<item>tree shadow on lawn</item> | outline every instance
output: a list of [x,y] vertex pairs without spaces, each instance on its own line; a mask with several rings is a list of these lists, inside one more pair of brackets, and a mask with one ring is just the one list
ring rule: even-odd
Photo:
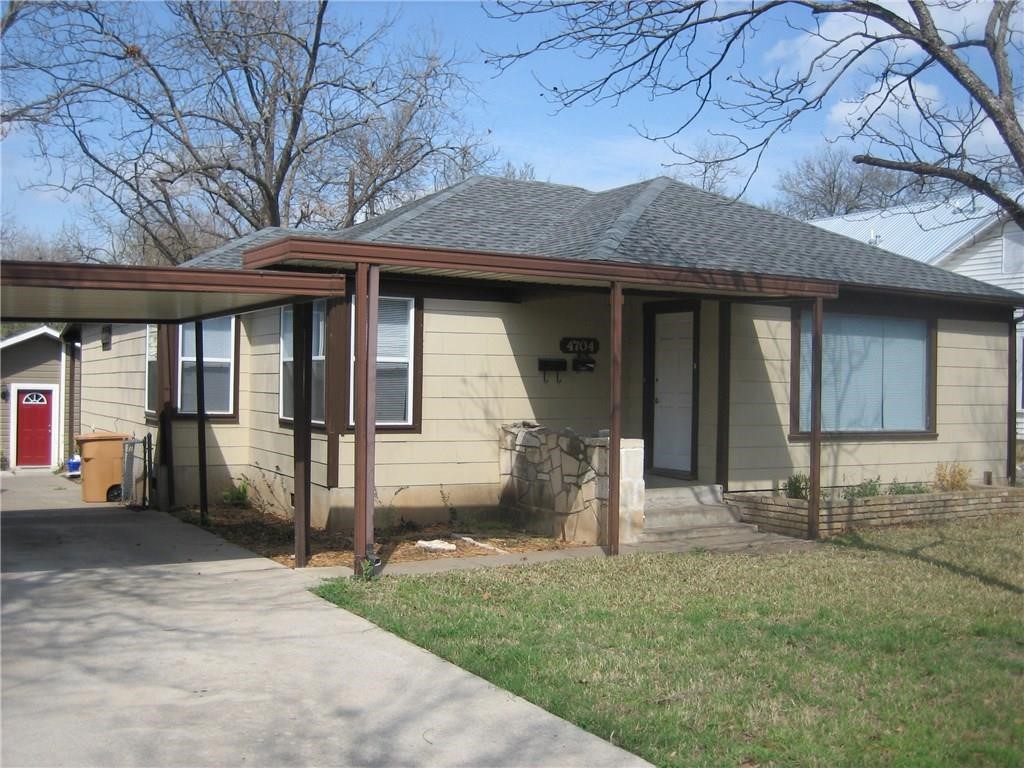
[[938,567],[960,576],[977,580],[987,585],[1002,589],[1013,594],[1024,595],[1024,588],[985,573],[925,554],[924,550],[943,545],[953,545],[957,543],[938,533],[929,541],[916,546],[904,549],[880,544],[866,540],[858,531],[852,530],[835,539],[830,540],[830,544],[838,547],[901,556]]

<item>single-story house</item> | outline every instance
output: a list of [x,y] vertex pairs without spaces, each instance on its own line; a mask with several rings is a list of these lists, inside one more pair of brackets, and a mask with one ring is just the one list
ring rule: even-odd
[[[1024,231],[990,200],[979,196],[963,196],[946,201],[922,202],[881,209],[868,210],[811,221],[815,226],[936,266],[956,272],[1024,295]],[[1018,439],[1024,437],[1024,330],[1018,323],[1017,342],[1017,383],[1016,402]]]
[[[425,519],[461,510],[494,508],[502,502],[508,425],[537,425],[604,446],[607,520],[597,533],[613,552],[618,546],[623,477],[659,477],[738,490],[774,489],[796,473],[809,473],[813,491],[820,485],[851,485],[867,477],[929,480],[938,462],[957,461],[995,484],[1014,484],[1014,314],[1020,295],[662,177],[603,192],[545,183],[476,177],[346,230],[324,233],[271,227],[237,239],[177,269],[232,290],[232,282],[279,274],[307,280],[306,293],[271,300],[238,314],[194,313],[202,326],[119,322],[82,325],[83,422],[93,429],[171,435],[168,488],[179,502],[193,502],[204,478],[214,492],[244,481],[258,504],[296,515],[298,564],[303,563],[303,524],[355,525],[357,546],[372,539],[373,515]],[[340,286],[315,301],[314,278]],[[535,478],[554,482],[542,466]]]
[[79,348],[73,341],[62,339],[60,332],[51,327],[43,325],[11,335],[0,342],[0,465],[3,469],[27,467],[53,467],[73,453],[73,438],[78,428],[79,400],[80,392],[76,371],[79,358]]

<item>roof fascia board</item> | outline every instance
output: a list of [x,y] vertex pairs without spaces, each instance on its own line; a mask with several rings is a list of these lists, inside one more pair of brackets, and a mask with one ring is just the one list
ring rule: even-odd
[[0,271],[0,286],[22,286],[166,292],[180,291],[185,292],[234,294],[239,293],[313,297],[325,297],[345,295],[345,276],[274,271],[215,269],[184,269],[165,267],[142,267],[33,262],[7,262]]
[[940,266],[949,261],[964,248],[972,246],[988,237],[990,230],[1005,224],[1009,217],[996,215],[990,220],[985,222],[985,226],[976,228],[948,248],[930,263],[935,266]]
[[0,349],[4,349],[43,335],[49,335],[54,341],[59,341],[60,335],[57,331],[47,325],[44,325],[37,328],[28,330],[11,337],[0,342]]
[[412,246],[399,246],[357,241],[330,241],[297,237],[288,237],[250,250],[243,255],[243,268],[247,270],[285,265],[288,260],[299,258],[321,261],[326,264],[371,263],[383,265],[476,271],[500,275],[579,279],[588,283],[622,281],[634,284],[702,290],[708,293],[730,293],[834,298],[838,293],[838,283],[826,281],[711,270],[689,270],[659,265],[626,264],[619,262],[580,261],[521,255],[434,249]]

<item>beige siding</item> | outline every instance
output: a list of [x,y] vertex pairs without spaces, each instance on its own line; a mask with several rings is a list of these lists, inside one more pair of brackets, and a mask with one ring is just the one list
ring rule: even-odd
[[[996,478],[1006,480],[1006,384],[1007,337],[1004,324],[942,320],[938,324],[937,395],[937,440],[826,441],[822,454],[823,485],[849,485],[878,475],[884,480],[924,481],[932,478],[937,462],[957,460],[970,467],[978,481],[987,470]],[[733,327],[730,450],[730,488],[737,491],[778,487],[790,474],[809,470],[809,452],[806,443],[789,441],[790,361],[790,316],[788,308],[737,304]]]
[[[82,334],[82,366],[81,428],[83,432],[102,431],[121,432],[140,439],[148,433],[156,440],[158,431],[155,424],[147,422],[145,411],[145,326],[116,324],[112,328],[111,348],[105,352],[101,346],[99,325],[84,326]],[[239,424],[210,422],[207,434],[208,480],[211,497],[216,498],[249,468],[250,457],[248,433],[247,394],[240,385]],[[175,495],[178,504],[193,504],[198,502],[198,437],[194,420],[183,419],[174,422]],[[237,374],[242,385],[248,365],[247,340],[243,331],[240,340],[241,358]]]
[[[1005,235],[1008,231],[1019,232],[1019,227],[1011,222],[998,224],[987,232],[979,241],[965,246],[945,258],[939,265],[955,272],[1014,291],[1024,293],[1024,270],[1007,271],[1003,259],[1003,250],[1005,242]],[[1022,400],[1022,366],[1024,366],[1024,329],[1019,328],[1017,335],[1018,365],[1018,378],[1016,399],[1017,409],[1017,433],[1019,439],[1024,439],[1024,410],[1020,407]]]
[[[16,458],[11,454],[11,411],[16,405],[13,387],[19,384],[50,384],[60,387],[60,343],[49,336],[39,336],[9,347],[3,351],[0,357],[0,383],[7,386],[11,393],[6,402],[0,403],[0,454],[7,457],[12,466]],[[52,429],[58,432],[61,421],[60,411],[54,411]],[[53,462],[58,463],[62,457],[54,455]],[[63,403],[63,392],[58,397],[59,402]]]
[[[424,301],[422,433],[416,434],[378,433],[376,480],[381,504],[411,515],[414,509],[444,510],[441,490],[455,507],[493,506],[498,500],[498,431],[501,424],[528,419],[554,427],[569,426],[584,434],[607,427],[608,393],[608,310],[605,296],[582,295],[531,299],[518,303],[481,302],[429,299]],[[280,500],[292,493],[292,431],[279,420],[279,310],[251,314],[245,321],[252,343],[249,375],[242,382],[248,389],[252,435],[252,475],[258,491]],[[562,336],[596,336],[600,341],[597,373],[548,374],[547,382],[537,368],[538,357],[562,356],[557,345]],[[340,447],[340,492],[333,494],[332,506],[351,504],[353,436],[344,435]],[[313,434],[313,483],[324,486],[326,478],[326,442],[323,433]],[[314,509],[314,520],[322,522],[328,511]]]

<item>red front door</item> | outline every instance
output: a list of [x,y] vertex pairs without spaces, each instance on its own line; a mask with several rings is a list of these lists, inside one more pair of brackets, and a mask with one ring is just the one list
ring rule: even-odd
[[20,390],[18,394],[17,413],[17,455],[16,462],[18,466],[49,466],[51,462],[52,392],[43,390]]

